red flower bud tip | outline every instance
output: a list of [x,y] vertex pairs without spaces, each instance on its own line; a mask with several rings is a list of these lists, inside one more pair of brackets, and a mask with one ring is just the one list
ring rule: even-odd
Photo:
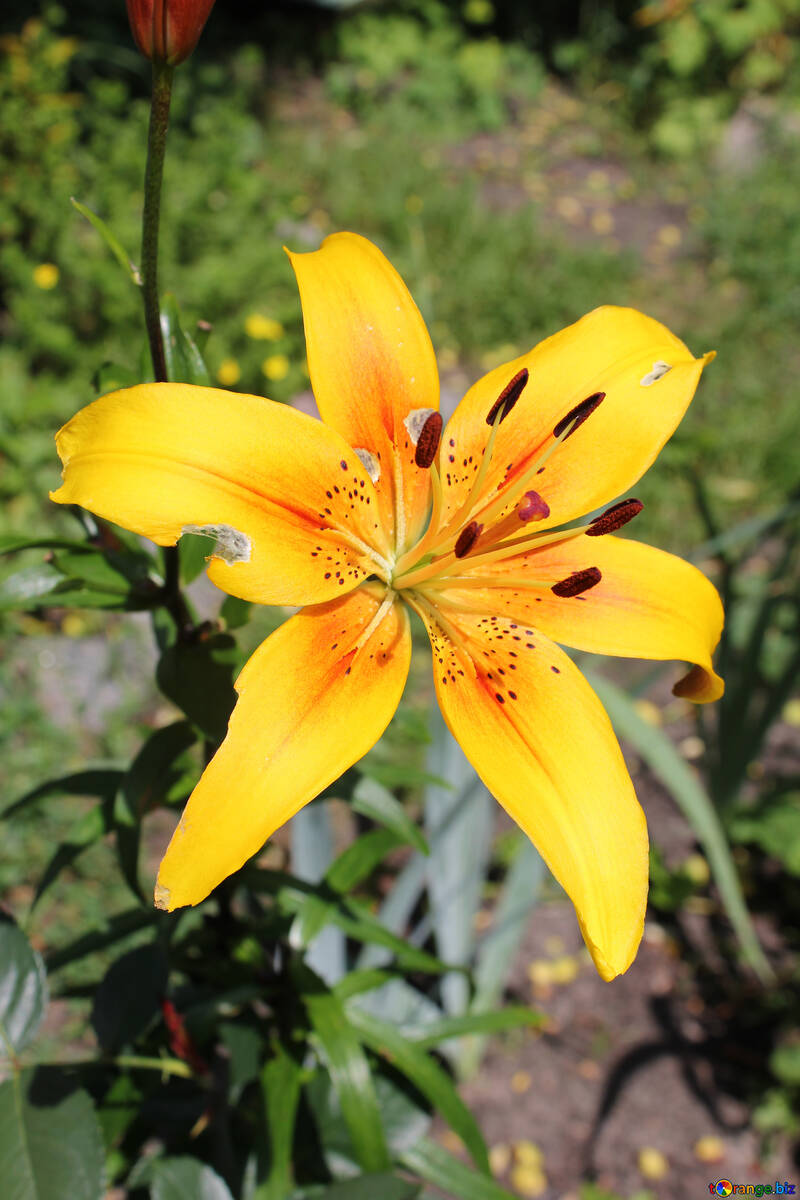
[[128,15],[134,39],[141,52],[153,62],[174,66],[185,60],[194,50],[215,0],[127,0]]

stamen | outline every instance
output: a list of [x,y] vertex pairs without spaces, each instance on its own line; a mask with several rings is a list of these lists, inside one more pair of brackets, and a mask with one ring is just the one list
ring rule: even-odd
[[551,590],[557,597],[568,598],[575,597],[597,585],[601,580],[602,576],[600,570],[596,567],[590,567],[576,572],[552,586]]
[[422,468],[430,468],[437,454],[443,425],[443,419],[440,413],[436,411],[432,411],[425,421],[419,433],[415,451],[415,464]]
[[611,533],[621,528],[639,514],[643,508],[643,504],[638,499],[632,498],[620,502],[612,506],[603,513],[592,519],[586,531],[586,535],[590,537],[596,537]]
[[569,428],[563,440],[571,436],[595,410],[605,397],[606,392],[596,392],[581,402],[568,412],[556,425],[553,430],[553,435],[558,438]]
[[508,383],[492,406],[486,418],[486,422],[489,426],[502,423],[510,413],[519,398],[529,379],[529,372],[527,368],[522,368]]
[[362,650],[384,618],[388,611],[392,608],[395,598],[395,594],[390,588],[371,619],[363,630],[351,652],[354,657]]
[[475,544],[484,527],[476,521],[472,521],[462,530],[455,544],[454,553],[456,558],[463,558],[468,554]]
[[525,495],[517,510],[517,515],[521,521],[526,522],[533,520],[538,521],[545,519],[550,515],[550,507],[535,490],[529,490]]

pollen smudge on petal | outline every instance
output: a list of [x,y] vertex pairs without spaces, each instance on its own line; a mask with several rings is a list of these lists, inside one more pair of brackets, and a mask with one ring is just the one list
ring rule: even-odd
[[508,383],[492,406],[486,417],[486,423],[491,426],[495,424],[495,420],[499,425],[509,415],[529,380],[529,372],[527,368],[522,368]]
[[416,446],[418,442],[421,432],[431,414],[435,413],[437,410],[428,407],[415,409],[410,411],[403,421],[404,426],[408,432],[410,441]]
[[602,579],[601,571],[596,567],[590,567],[576,572],[552,586],[551,590],[557,597],[568,598],[575,597],[597,585]]
[[517,512],[519,519],[524,522],[544,520],[550,515],[550,508],[546,501],[534,489],[526,492],[519,505]]
[[643,508],[642,502],[634,498],[630,498],[614,505],[598,516],[592,519],[590,526],[586,531],[586,536],[596,537],[611,533],[616,531],[624,526],[641,512]]
[[428,468],[432,465],[438,451],[443,424],[443,419],[438,410],[430,413],[421,429],[417,440],[414,460],[417,466],[423,468]]
[[377,483],[381,474],[381,467],[375,455],[367,449],[354,447],[354,451],[364,467],[373,483]]
[[669,372],[672,368],[671,364],[659,360],[654,362],[651,370],[644,375],[640,381],[640,385],[644,387],[650,386],[656,382]]
[[592,394],[569,411],[555,426],[553,430],[554,437],[560,437],[568,430],[564,439],[566,441],[595,410],[605,397],[606,393],[601,391]]
[[207,525],[184,525],[181,533],[205,535],[216,538],[216,543],[212,555],[221,559],[229,565],[242,562],[249,562],[251,557],[251,542],[248,536],[229,525],[223,524],[211,524]]
[[456,558],[462,558],[466,556],[474,546],[484,526],[476,521],[472,521],[462,530],[455,544],[454,553]]

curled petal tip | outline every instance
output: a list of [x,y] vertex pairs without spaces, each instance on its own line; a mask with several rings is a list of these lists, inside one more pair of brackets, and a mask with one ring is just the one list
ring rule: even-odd
[[695,703],[708,703],[718,700],[724,693],[725,686],[723,681],[712,669],[696,665],[674,685],[672,690],[674,695]]

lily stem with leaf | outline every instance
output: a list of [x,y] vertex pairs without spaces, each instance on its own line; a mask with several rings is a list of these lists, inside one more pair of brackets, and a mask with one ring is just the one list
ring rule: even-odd
[[[168,382],[161,316],[158,283],[158,253],[161,193],[172,90],[174,66],[154,61],[153,66],[151,106],[144,187],[141,258],[142,293],[146,326],[155,381]],[[164,603],[174,620],[180,638],[190,636],[193,623],[180,589],[179,547],[164,548]]]

